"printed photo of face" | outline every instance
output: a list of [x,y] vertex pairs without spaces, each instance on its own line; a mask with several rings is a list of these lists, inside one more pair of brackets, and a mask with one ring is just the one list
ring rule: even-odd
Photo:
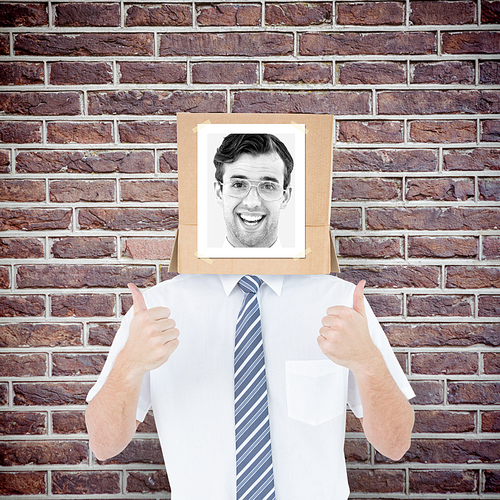
[[285,187],[285,177],[286,169],[284,161],[276,151],[260,154],[242,153],[237,159],[230,163],[223,163],[222,182],[219,177],[214,183],[215,195],[218,203],[222,208],[226,229],[226,237],[229,243],[234,247],[270,248],[277,242],[280,213],[287,205],[290,199],[292,190],[290,186]]

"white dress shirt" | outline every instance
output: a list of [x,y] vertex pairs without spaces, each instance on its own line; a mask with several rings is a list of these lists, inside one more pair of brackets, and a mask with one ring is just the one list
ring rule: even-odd
[[[147,307],[168,306],[180,332],[180,344],[167,362],[144,377],[137,413],[137,420],[142,420],[152,406],[174,500],[235,500],[235,468],[234,399],[233,379],[234,329],[244,294],[237,285],[240,275],[179,275],[144,292]],[[317,343],[322,318],[331,305],[351,306],[354,285],[332,276],[259,276],[264,282],[257,294],[261,310],[276,496],[277,500],[346,500],[349,494],[343,447],[344,442],[346,402],[358,417],[362,416],[362,407],[355,380],[349,371],[326,358]],[[370,332],[397,384],[408,398],[415,397],[376,318],[365,300]],[[88,401],[98,392],[110,371],[117,354],[125,344],[132,314],[129,310],[119,329],[100,377],[88,395]]]

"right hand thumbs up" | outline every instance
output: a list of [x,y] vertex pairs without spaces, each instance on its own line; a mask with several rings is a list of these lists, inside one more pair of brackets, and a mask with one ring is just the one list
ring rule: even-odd
[[128,286],[132,294],[133,300],[133,310],[134,316],[139,312],[147,310],[147,306],[146,305],[145,300],[141,292],[134,283],[129,283]]

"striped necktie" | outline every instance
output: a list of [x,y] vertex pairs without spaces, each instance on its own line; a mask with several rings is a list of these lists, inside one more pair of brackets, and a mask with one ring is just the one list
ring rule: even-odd
[[243,276],[238,283],[245,295],[237,320],[235,339],[235,377],[234,381],[235,391],[235,426],[236,448],[236,474],[237,500],[275,500],[275,495],[268,409],[265,367],[259,304],[256,295],[263,280],[255,276]]

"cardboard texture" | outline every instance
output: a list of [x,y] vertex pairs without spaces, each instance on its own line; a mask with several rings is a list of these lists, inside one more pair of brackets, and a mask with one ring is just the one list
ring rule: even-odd
[[[179,196],[179,226],[169,268],[170,272],[197,274],[326,274],[333,272],[339,272],[339,268],[329,224],[330,220],[332,180],[331,170],[333,145],[333,116],[329,115],[242,114],[202,114],[178,113],[177,119],[178,168]],[[198,254],[197,233],[197,188],[197,131],[206,124],[305,124],[305,144],[305,251],[293,258],[208,258]]]

